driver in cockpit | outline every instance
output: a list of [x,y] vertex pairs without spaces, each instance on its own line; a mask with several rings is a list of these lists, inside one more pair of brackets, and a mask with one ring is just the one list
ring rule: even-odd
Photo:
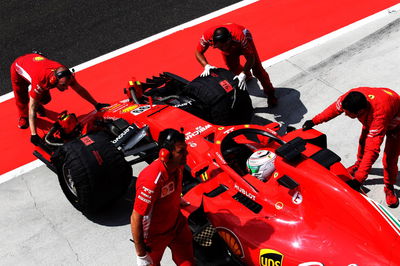
[[247,168],[250,174],[254,176],[260,180],[264,182],[266,182],[274,171],[275,171],[275,162],[276,154],[268,150],[264,149],[259,149],[254,152],[248,159],[246,163]]

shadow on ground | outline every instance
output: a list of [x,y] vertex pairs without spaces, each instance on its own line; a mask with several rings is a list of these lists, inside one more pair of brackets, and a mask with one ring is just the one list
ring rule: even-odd
[[[262,98],[261,101],[265,101],[265,107],[255,107],[254,112],[253,123],[258,124],[266,124],[271,122],[270,117],[275,121],[281,123],[284,128],[291,125],[297,124],[303,120],[304,116],[307,112],[307,109],[300,99],[300,92],[292,88],[286,88],[282,87],[276,88],[275,94],[278,99],[278,106],[271,108],[267,106],[267,99],[258,85],[252,84],[252,86],[249,86],[249,93],[254,97],[258,97]],[[255,103],[261,99],[253,99],[253,106],[261,106]]]

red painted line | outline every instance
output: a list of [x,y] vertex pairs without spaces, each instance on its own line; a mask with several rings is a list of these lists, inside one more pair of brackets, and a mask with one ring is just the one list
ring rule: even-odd
[[[201,68],[194,58],[194,50],[201,35],[206,28],[222,23],[233,22],[244,25],[252,32],[260,56],[263,61],[285,52],[392,6],[398,4],[398,0],[356,0],[352,1],[342,0],[332,0],[328,1],[312,0],[306,2],[299,0],[282,0],[268,1],[260,1],[198,25],[182,30],[127,53],[83,70],[76,74],[81,84],[88,88],[98,101],[105,102],[111,102],[124,98],[122,90],[133,76],[141,80],[165,71],[171,72],[182,76],[188,79],[192,79],[201,72]],[[2,155],[0,174],[5,173],[34,160],[32,153],[33,147],[29,142],[29,130],[20,130],[16,127],[17,117],[14,99],[2,102],[1,107],[0,118],[2,122],[0,130],[0,144]],[[46,107],[57,112],[67,109],[78,114],[82,114],[91,110],[91,106],[71,91],[60,93],[54,89],[52,96],[54,100]],[[217,50],[210,50],[207,54],[207,58],[213,65],[224,66]]]

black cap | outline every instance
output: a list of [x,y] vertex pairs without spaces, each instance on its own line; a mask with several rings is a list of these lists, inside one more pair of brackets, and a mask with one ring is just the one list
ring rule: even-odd
[[224,43],[232,38],[231,34],[228,30],[227,28],[223,27],[219,27],[214,31],[213,38],[213,42],[214,44],[220,42],[220,43]]

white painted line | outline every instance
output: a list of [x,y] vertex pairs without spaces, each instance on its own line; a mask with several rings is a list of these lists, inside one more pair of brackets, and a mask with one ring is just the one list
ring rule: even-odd
[[[127,46],[74,67],[76,71],[82,70],[89,67],[138,48],[175,32],[198,24],[213,18],[258,1],[258,0],[246,0],[230,6],[214,12],[163,32],[150,37]],[[347,26],[310,42],[293,49],[280,55],[274,57],[263,62],[263,66],[267,67],[289,58],[300,53],[317,46],[346,33],[356,29],[366,24],[389,15],[389,14],[400,10],[400,3],[393,6],[368,17]],[[0,176],[0,184],[5,182],[15,177],[30,171],[39,166],[43,165],[39,159],[35,161],[27,164]],[[12,92],[0,97],[0,103],[12,98],[14,97]]]
[[[94,59],[74,67],[76,72],[118,56],[131,51],[140,47],[148,44],[164,37],[186,28],[191,27],[214,18],[259,1],[260,0],[245,0],[232,5],[213,12],[165,31],[119,49]],[[13,170],[8,172],[0,176],[0,184],[5,182],[15,177],[26,173],[44,164],[40,160],[36,160]],[[14,97],[13,91],[4,95],[0,96],[0,103],[8,100]]]
[[[157,40],[189,27],[191,27],[211,19],[259,1],[260,0],[245,0],[240,2],[193,20],[170,29],[129,45],[81,64],[73,67],[76,72],[90,67],[97,64],[126,53]],[[395,5],[377,13],[347,26],[324,36],[279,55],[262,62],[265,68],[277,63],[285,60],[293,56],[324,43],[339,36],[356,29],[366,24],[389,15],[391,13],[398,12],[400,9],[400,4]],[[11,92],[4,95],[0,96],[0,103],[13,98],[13,93]]]
[[[225,14],[243,7],[254,3],[260,0],[244,0],[237,3],[213,12],[180,25],[144,39],[111,52],[81,64],[74,67],[75,72],[85,69],[97,64],[118,56],[131,51],[145,45],[172,34],[176,32],[196,25],[214,18]],[[4,95],[0,96],[0,103],[10,99],[15,95],[11,92]]]
[[40,166],[44,165],[40,160],[36,160],[32,162],[31,162],[13,170],[6,173],[0,176],[0,184],[8,181],[16,177],[24,174]]

